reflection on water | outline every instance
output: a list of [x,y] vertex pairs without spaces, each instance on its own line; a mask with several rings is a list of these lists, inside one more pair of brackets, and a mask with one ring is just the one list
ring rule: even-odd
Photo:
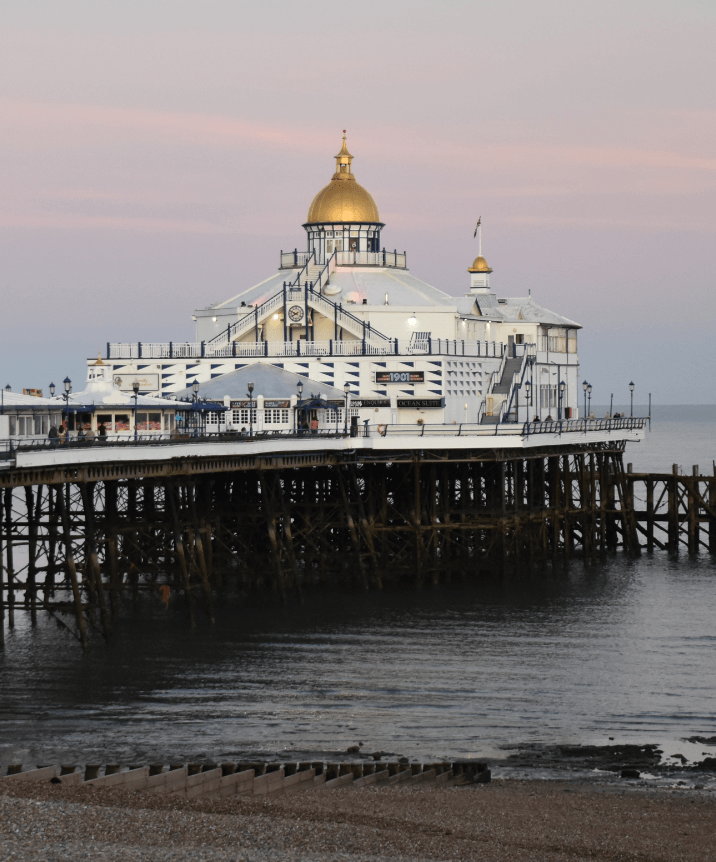
[[126,612],[108,648],[97,637],[88,655],[45,619],[36,629],[16,628],[0,657],[0,762],[117,761],[231,757],[250,752],[331,751],[362,741],[364,748],[425,757],[487,753],[497,745],[522,741],[571,742],[603,741],[608,735],[623,740],[656,741],[688,735],[716,733],[716,670],[714,666],[716,577],[711,559],[671,561],[663,555],[631,562],[622,557],[585,569],[577,560],[568,571],[414,591],[310,593],[301,605],[282,608],[269,599],[226,596],[215,627],[199,619],[198,629],[190,631],[179,599],[167,612],[158,598]]

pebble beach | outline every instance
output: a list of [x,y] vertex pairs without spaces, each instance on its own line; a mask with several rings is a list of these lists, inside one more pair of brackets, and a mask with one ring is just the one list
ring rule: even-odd
[[0,859],[14,862],[83,860],[165,860],[201,862],[273,862],[353,860],[357,862],[419,862],[423,860],[479,860],[483,862],[670,862],[711,862],[716,856],[716,801],[711,793],[688,789],[651,788],[632,784],[602,784],[577,781],[494,781],[490,784],[449,787],[388,787],[307,791],[273,796],[218,799],[176,799],[148,796],[128,790],[0,781]]

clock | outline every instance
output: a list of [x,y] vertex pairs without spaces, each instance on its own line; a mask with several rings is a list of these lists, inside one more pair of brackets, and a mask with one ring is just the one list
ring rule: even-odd
[[298,305],[294,305],[289,308],[288,313],[289,318],[294,322],[298,322],[302,320],[304,315],[304,309]]

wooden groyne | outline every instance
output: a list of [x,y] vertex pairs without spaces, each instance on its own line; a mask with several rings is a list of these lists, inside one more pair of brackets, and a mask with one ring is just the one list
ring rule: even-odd
[[39,476],[31,470],[3,474],[0,492],[0,638],[21,611],[35,621],[39,613],[49,613],[86,647],[93,631],[109,638],[123,595],[138,601],[146,592],[167,603],[173,595],[182,597],[191,626],[200,612],[213,620],[216,597],[230,581],[248,592],[268,586],[287,602],[305,590],[335,583],[375,590],[389,583],[424,585],[524,569],[550,561],[595,561],[618,549],[636,557],[643,548],[694,553],[716,551],[716,477],[631,473],[622,464],[623,444],[584,444],[519,452],[503,450],[413,450],[355,455],[319,453],[288,463],[285,456],[249,458],[224,470],[212,461],[204,473],[193,459],[159,476],[138,465],[125,477],[96,479],[65,469]]
[[56,766],[43,766],[23,771],[21,765],[9,765],[6,777],[0,781],[12,784],[23,782],[49,783],[73,787],[104,787],[177,797],[208,798],[257,795],[262,796],[312,790],[329,790],[349,786],[355,788],[400,784],[406,786],[429,783],[448,785],[490,782],[492,773],[486,763],[470,760],[424,763],[404,761],[346,762],[271,762],[164,764],[122,767],[118,765]]

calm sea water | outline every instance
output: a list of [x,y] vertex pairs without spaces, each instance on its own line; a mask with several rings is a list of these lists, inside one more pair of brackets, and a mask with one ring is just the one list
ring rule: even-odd
[[[621,556],[587,569],[577,560],[566,571],[426,589],[364,593],[339,591],[307,595],[302,603],[281,609],[268,596],[247,600],[227,594],[214,627],[202,621],[190,632],[182,607],[147,601],[136,612],[129,607],[109,647],[96,638],[87,654],[46,619],[34,629],[21,620],[0,654],[0,763],[119,762],[236,757],[252,754],[327,754],[361,742],[366,751],[380,750],[425,758],[490,754],[500,745],[537,742],[669,741],[695,734],[716,735],[716,561],[707,557],[674,559],[658,553],[632,562]],[[672,463],[710,467],[716,456],[716,407],[655,408],[651,436],[627,454],[635,470],[670,471]]]

